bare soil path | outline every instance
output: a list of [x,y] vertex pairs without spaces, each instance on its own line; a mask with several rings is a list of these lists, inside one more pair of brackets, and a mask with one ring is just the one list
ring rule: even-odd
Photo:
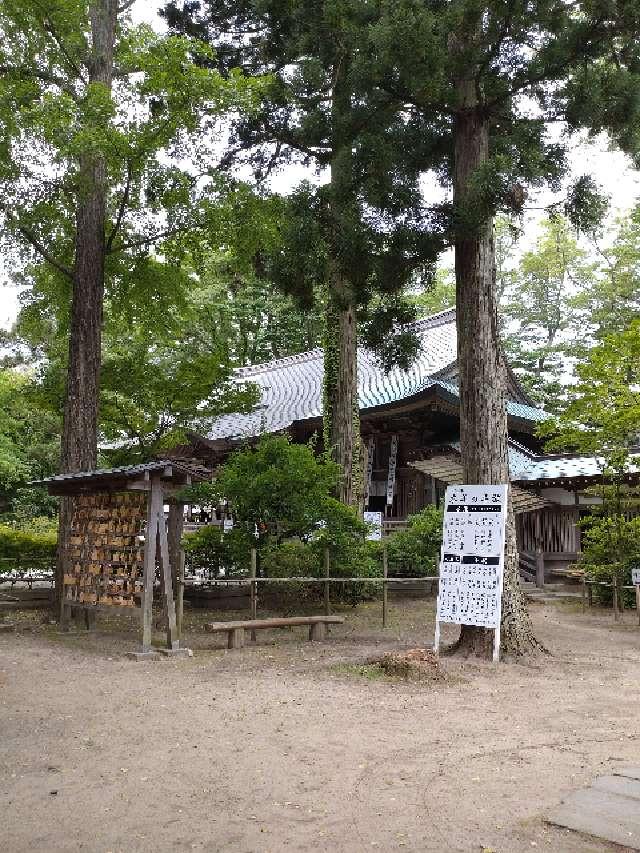
[[257,645],[227,653],[221,637],[202,634],[203,614],[187,618],[188,640],[195,651],[193,659],[134,664],[122,655],[135,645],[135,626],[114,616],[93,635],[59,636],[32,613],[23,615],[16,634],[0,634],[0,849],[5,853],[220,851],[465,851],[585,853],[621,849],[544,824],[543,816],[570,791],[620,767],[640,763],[640,629],[628,613],[626,625],[614,625],[609,613],[594,611],[585,616],[570,607],[536,605],[532,608],[537,635],[553,653],[527,663],[483,664],[445,660],[446,681],[420,684],[371,676],[371,670],[358,668],[374,653],[429,643],[433,635],[433,601],[407,601],[392,603],[390,627],[380,630],[378,602],[345,611],[346,621],[321,645],[305,643],[303,630],[259,633]]

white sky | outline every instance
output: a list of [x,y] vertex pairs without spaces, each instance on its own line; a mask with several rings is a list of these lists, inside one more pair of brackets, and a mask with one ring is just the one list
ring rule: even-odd
[[[577,177],[587,173],[592,174],[599,186],[611,199],[611,216],[622,215],[640,201],[640,173],[634,170],[627,156],[617,151],[609,151],[606,136],[593,143],[575,141],[570,157],[571,177]],[[15,319],[19,308],[18,289],[9,282],[10,271],[5,269],[0,258],[0,327],[9,328]],[[290,166],[274,174],[271,185],[276,192],[287,193],[303,179],[314,177],[301,167]],[[155,11],[159,5],[158,0],[138,0],[132,9],[135,22],[148,22],[160,29],[162,25]],[[543,210],[530,212],[526,217],[521,249],[530,248],[537,234],[537,223],[545,215]],[[527,207],[544,207],[554,201],[554,195],[546,191],[528,199]],[[441,189],[428,179],[425,183],[425,193],[433,200],[442,193]]]

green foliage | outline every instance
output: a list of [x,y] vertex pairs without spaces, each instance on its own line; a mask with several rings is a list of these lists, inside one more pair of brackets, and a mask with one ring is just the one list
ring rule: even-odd
[[24,530],[5,524],[0,524],[0,557],[5,558],[26,559],[30,558],[49,559],[54,560],[57,542],[57,533],[55,529],[48,529],[45,524],[36,525],[36,529]]
[[603,466],[616,478],[628,468],[631,447],[636,444],[640,428],[640,319],[635,319],[622,334],[610,335],[589,351],[586,359],[576,365],[577,383],[570,388],[569,401],[561,415],[541,425],[540,434],[549,439],[547,446],[552,449],[567,448],[583,453],[600,455],[603,459]]
[[[69,271],[73,255],[74,215],[78,197],[87,190],[79,179],[84,158],[104,157],[109,221],[105,242],[107,254],[144,255],[168,222],[171,233],[200,224],[219,194],[220,184],[215,178],[216,157],[212,156],[210,135],[217,116],[231,110],[251,109],[263,83],[235,73],[223,77],[208,65],[212,57],[209,46],[173,35],[160,35],[146,25],[134,26],[126,10],[118,12],[112,89],[91,79],[92,62],[91,29],[87,4],[56,0],[47,9],[31,2],[4,4],[0,12],[0,66],[0,137],[5,155],[0,173],[2,223],[7,250],[26,258],[38,255],[54,262],[59,270]],[[202,178],[197,182],[193,169],[183,165],[190,160]]]
[[322,520],[330,504],[329,498],[338,482],[338,469],[335,464],[315,455],[311,446],[291,443],[286,436],[272,435],[263,437],[256,446],[234,452],[220,470],[215,482],[197,491],[198,499],[210,502],[227,499],[232,507],[235,520],[248,529],[257,524],[260,529],[265,526],[280,538],[308,534]]
[[414,298],[419,318],[427,317],[444,310],[455,306],[456,299],[455,278],[452,270],[438,267],[436,274],[429,286],[419,292]]
[[509,332],[505,336],[506,351],[511,365],[533,399],[549,412],[556,410],[564,394],[563,381],[567,371],[568,352],[573,344],[577,331],[578,317],[570,294],[583,291],[593,283],[594,266],[580,247],[566,220],[556,215],[542,223],[542,231],[533,250],[526,252],[521,258],[517,272],[503,291],[501,311]]
[[[268,577],[320,577],[324,572],[324,552],[329,549],[332,576],[377,576],[382,572],[379,545],[364,540],[368,529],[353,508],[346,506],[332,496],[338,477],[336,464],[315,455],[311,446],[292,444],[285,436],[264,436],[255,447],[236,451],[221,468],[214,483],[197,485],[188,491],[189,499],[207,504],[227,500],[234,516],[234,529],[224,534],[219,528],[206,528],[185,538],[190,567],[215,575],[222,569],[228,574],[247,574],[250,548],[257,547],[260,573]],[[293,606],[317,601],[320,587],[307,589],[306,584],[274,584],[272,589],[268,584],[263,593],[277,595],[280,604],[290,602]],[[331,591],[335,601],[354,603],[374,593],[374,589],[366,584],[346,583]]]
[[[215,48],[217,67],[224,73],[237,66],[249,74],[270,72],[271,80],[256,111],[239,117],[231,129],[231,143],[237,158],[249,164],[260,182],[276,167],[297,162],[327,170],[329,181],[320,185],[304,181],[287,197],[281,220],[282,243],[263,256],[267,278],[308,306],[323,290],[336,309],[350,303],[363,312],[363,336],[373,347],[386,340],[380,332],[381,324],[395,332],[388,318],[397,308],[396,323],[410,308],[400,297],[413,274],[430,269],[442,244],[442,231],[431,218],[422,215],[420,190],[422,127],[417,115],[407,114],[405,98],[383,90],[393,73],[378,10],[358,1],[320,6],[313,2],[290,4],[244,0],[239,2],[167,3],[163,13],[172,31],[193,35]],[[407,343],[384,350],[386,358],[407,354]]]
[[31,392],[29,376],[11,369],[0,369],[0,513],[19,518],[55,513],[57,502],[50,498],[41,489],[30,489],[27,485],[28,481],[48,476],[56,470],[58,455],[58,441],[59,419],[41,408]]
[[[631,584],[631,570],[640,567],[640,516],[627,520],[623,515],[612,515],[603,517],[592,517],[583,521],[582,551],[578,564],[592,580],[610,584],[616,579],[619,587]],[[613,595],[611,587],[593,586],[594,597],[606,605],[611,603]],[[626,590],[621,593],[626,604],[631,604],[635,599],[634,591]]]
[[187,533],[183,538],[183,544],[190,572],[202,577],[211,578],[222,576],[246,576],[250,568],[250,549],[256,544],[255,539],[249,532],[238,527],[225,533],[220,526],[205,526],[195,532]]
[[[601,239],[595,241],[597,256],[601,261],[597,276],[587,288],[576,294],[573,301],[579,320],[581,332],[577,354],[583,356],[592,338],[600,340],[608,334],[621,333],[633,319],[640,316],[640,204],[626,214],[616,219],[612,230]],[[588,333],[585,342],[584,333]]]
[[409,517],[407,530],[396,532],[386,539],[390,574],[428,576],[436,576],[442,538],[442,511],[432,505]]

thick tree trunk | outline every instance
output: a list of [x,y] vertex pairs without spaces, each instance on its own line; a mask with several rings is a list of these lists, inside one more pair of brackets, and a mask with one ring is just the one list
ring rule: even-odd
[[357,326],[353,304],[336,303],[335,299],[330,296],[326,313],[327,323],[324,354],[324,419],[325,447],[330,451],[332,459],[339,465],[341,474],[338,496],[343,503],[358,507],[362,493],[360,457],[360,426],[357,381]]
[[340,469],[341,475],[338,497],[345,504],[360,508],[362,493],[362,477],[359,407],[357,380],[357,334],[356,309],[353,291],[343,266],[344,228],[348,232],[354,200],[351,147],[351,138],[344,134],[345,118],[351,113],[351,102],[347,79],[348,59],[344,55],[336,66],[333,84],[332,117],[334,132],[333,156],[331,164],[330,198],[331,232],[329,242],[328,284],[324,360],[324,434],[325,446]]
[[[97,461],[97,438],[105,259],[106,185],[106,165],[103,155],[87,153],[82,156],[79,170],[71,314],[69,336],[69,354],[61,449],[60,472],[76,472],[95,468]],[[92,44],[89,77],[89,84],[101,84],[110,90],[112,85],[114,44],[118,10],[116,0],[94,0],[90,7]],[[58,553],[56,583],[59,599],[62,595],[63,559],[70,523],[71,499],[62,499],[60,505]]]
[[[461,448],[465,482],[469,484],[500,484],[509,483],[506,404],[506,371],[498,334],[495,255],[492,217],[471,226],[459,227],[455,245],[457,324],[457,348],[459,376]],[[459,100],[454,130],[455,146],[454,206],[464,216],[468,216],[473,207],[469,180],[489,157],[489,127],[478,105],[475,81],[462,79],[457,85]],[[510,499],[507,522],[501,644],[504,652],[519,655],[530,651],[537,646],[519,580],[518,558],[513,509]],[[483,656],[490,652],[494,632],[464,625],[456,648]]]

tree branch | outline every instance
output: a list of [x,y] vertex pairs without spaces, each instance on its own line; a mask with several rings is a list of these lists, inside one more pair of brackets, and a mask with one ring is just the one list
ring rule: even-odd
[[105,250],[106,254],[110,253],[112,248],[113,242],[121,226],[128,202],[129,198],[132,179],[132,163],[130,159],[127,160],[127,177],[125,186],[121,198],[116,219],[107,240]]
[[[57,270],[71,280],[73,280],[73,273],[68,267],[53,257],[33,232],[26,226],[14,222],[16,228],[30,244],[41,256],[47,262]],[[10,221],[14,221],[10,214],[8,214]]]
[[141,247],[147,245],[149,245],[157,241],[180,233],[189,228],[198,227],[193,225],[193,223],[185,223],[184,225],[178,226],[150,235],[125,243],[105,253],[108,254],[116,254],[120,252]]

